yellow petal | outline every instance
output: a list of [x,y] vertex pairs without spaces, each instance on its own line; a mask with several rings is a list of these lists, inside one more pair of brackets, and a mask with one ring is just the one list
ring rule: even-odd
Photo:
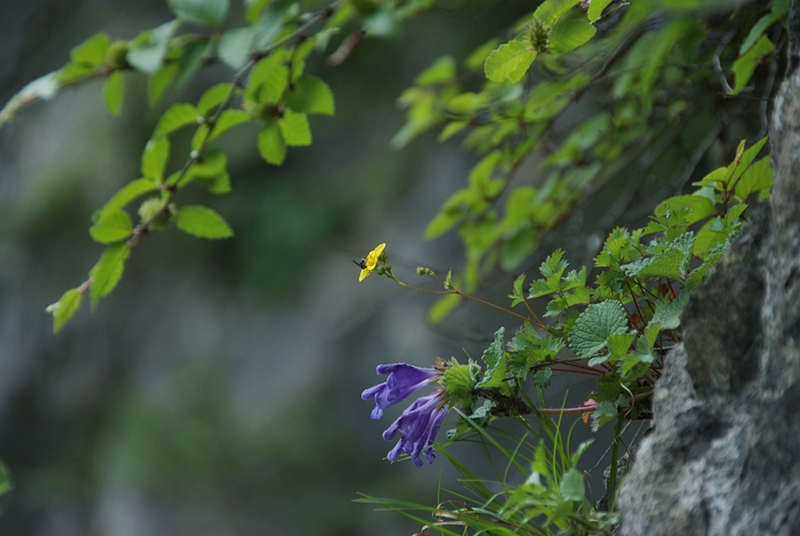
[[359,278],[359,282],[363,281],[371,272],[371,270],[366,268],[361,270]]

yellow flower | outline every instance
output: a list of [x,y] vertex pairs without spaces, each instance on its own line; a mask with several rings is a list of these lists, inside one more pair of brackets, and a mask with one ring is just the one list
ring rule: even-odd
[[359,282],[364,280],[376,267],[379,259],[384,250],[386,244],[382,243],[369,253],[365,259],[363,259],[359,265],[362,269],[359,278]]

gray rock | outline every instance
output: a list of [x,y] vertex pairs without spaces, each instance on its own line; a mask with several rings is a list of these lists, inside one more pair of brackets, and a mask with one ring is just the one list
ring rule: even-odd
[[695,535],[800,535],[800,295],[800,69],[800,0],[793,1],[790,17],[790,73],[776,98],[771,129],[772,159],[775,181],[770,202],[754,211],[750,223],[705,285],[696,290],[683,316],[684,343],[668,356],[665,370],[654,395],[655,431],[641,443],[633,470],[621,489],[619,500],[622,519],[621,536]]

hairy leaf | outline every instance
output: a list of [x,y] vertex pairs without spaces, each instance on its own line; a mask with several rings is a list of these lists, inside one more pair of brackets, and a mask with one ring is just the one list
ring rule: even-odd
[[599,304],[589,305],[576,321],[569,335],[570,347],[576,354],[585,359],[589,359],[606,347],[610,335],[626,331],[628,323],[626,311],[622,304],[616,300],[608,300]]

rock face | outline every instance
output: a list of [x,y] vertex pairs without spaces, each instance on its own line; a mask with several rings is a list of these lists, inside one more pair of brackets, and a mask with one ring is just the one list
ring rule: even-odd
[[772,162],[775,178],[771,201],[755,211],[748,226],[704,286],[696,290],[683,316],[684,344],[671,353],[654,396],[655,431],[642,443],[633,469],[618,498],[623,518],[620,534],[624,536],[695,535],[800,535],[800,68],[800,0],[793,0],[790,16],[790,71],[775,101],[771,128]]

